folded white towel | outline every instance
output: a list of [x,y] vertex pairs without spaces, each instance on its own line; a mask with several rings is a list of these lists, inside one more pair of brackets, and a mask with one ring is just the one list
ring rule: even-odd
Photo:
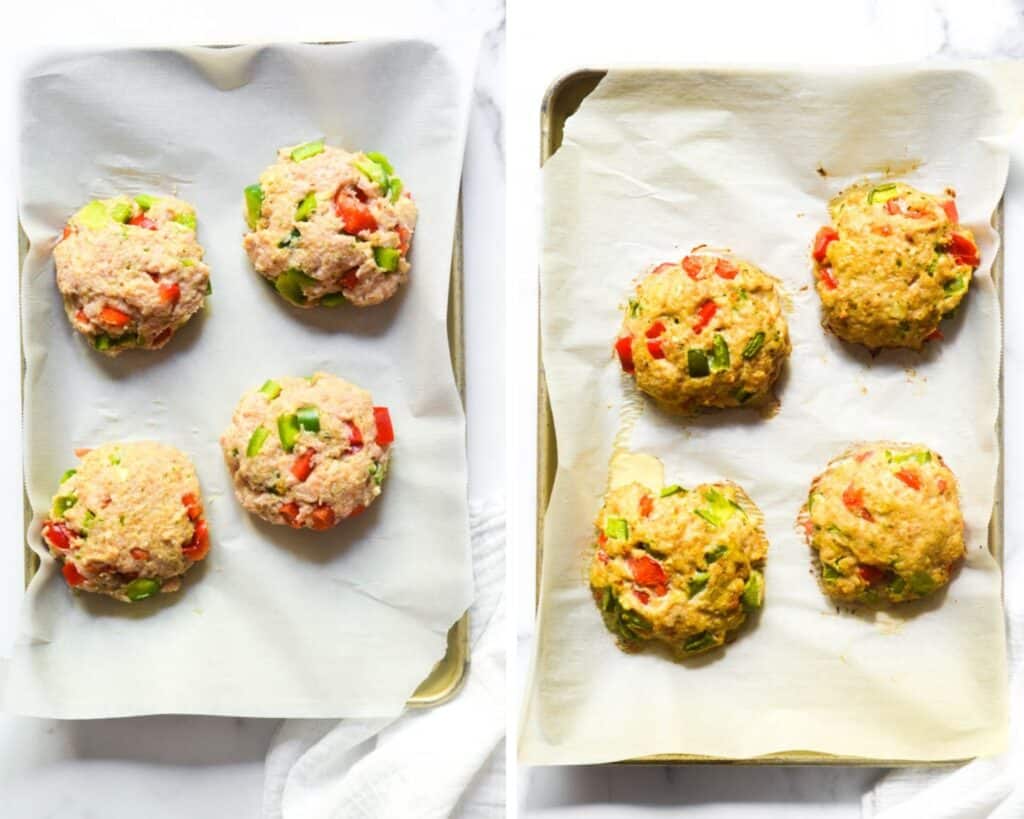
[[408,711],[395,720],[291,720],[283,722],[267,756],[264,795],[265,819],[388,819],[395,817],[441,818],[454,815],[475,819],[504,816],[503,748],[505,697],[504,609],[504,512],[499,503],[474,505],[470,511],[476,597],[470,612],[471,661],[463,688],[451,702],[425,711]]
[[1013,560],[1008,556],[1004,571],[1008,620],[1008,660],[1010,668],[1011,744],[1008,752],[996,757],[975,760],[952,769],[910,769],[893,771],[881,780],[875,788],[863,797],[862,812],[864,819],[1024,819],[1024,595],[1016,593],[1024,587],[1024,559]]

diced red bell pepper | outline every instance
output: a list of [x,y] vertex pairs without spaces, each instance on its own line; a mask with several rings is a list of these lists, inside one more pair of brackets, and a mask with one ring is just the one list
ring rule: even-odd
[[892,226],[888,224],[880,224],[872,227],[872,232],[883,236],[891,236],[893,232]]
[[366,511],[366,507],[362,505],[355,506],[353,509],[348,515],[349,518],[357,516]]
[[645,590],[633,588],[633,592],[638,599],[639,599],[641,603],[646,605],[650,599],[650,595]]
[[361,432],[357,426],[351,421],[346,420],[345,423],[347,425],[349,433],[349,443],[350,451],[356,451],[362,448],[364,442]]
[[959,224],[959,218],[957,206],[954,200],[950,199],[942,203],[942,208],[946,214],[949,221],[954,224]]
[[663,359],[665,356],[660,339],[665,330],[665,325],[659,320],[651,324],[644,334],[648,340],[647,347],[652,358],[657,359]]
[[149,559],[150,555],[148,551],[141,548],[135,547],[130,550],[130,554],[134,559],[142,561]]
[[170,338],[173,333],[173,328],[168,327],[159,333],[154,337],[153,342],[154,345],[159,345],[163,343]]
[[913,470],[904,468],[896,472],[895,476],[901,481],[909,487],[915,490],[921,490],[921,485],[920,476]]
[[65,225],[62,232],[61,241],[66,240],[70,236],[72,231],[70,225]]
[[886,201],[885,205],[888,213],[892,215],[896,215],[901,213],[901,209],[898,199],[891,199]]
[[157,230],[157,223],[147,217],[144,212],[140,212],[129,220],[129,224],[146,229],[153,230]]
[[342,289],[349,290],[355,289],[359,283],[359,279],[357,273],[357,269],[353,269],[346,272],[341,279]]
[[654,506],[653,498],[649,495],[645,495],[640,499],[639,506],[639,510],[642,517],[649,517],[653,510]]
[[327,505],[317,505],[311,513],[312,528],[319,530],[327,530],[335,524],[336,518],[333,508]]
[[290,502],[282,505],[279,509],[280,514],[284,517],[288,524],[294,528],[301,528],[301,524],[298,523],[299,508],[297,502]]
[[176,283],[163,283],[158,286],[160,301],[166,304],[176,304],[180,299],[180,286]]
[[596,553],[598,559],[601,563],[606,564],[609,562],[609,558],[606,552],[602,550],[598,550]]
[[313,449],[308,449],[296,458],[291,468],[291,472],[296,479],[300,482],[304,482],[308,478],[312,471],[312,461],[314,454]]
[[936,485],[938,490],[940,494],[945,494],[948,487],[947,483],[943,478],[938,478]]
[[200,518],[196,523],[192,539],[187,545],[183,547],[182,553],[185,558],[196,562],[205,558],[209,551],[210,547],[208,525],[204,519]]
[[667,582],[667,577],[660,563],[647,555],[629,558],[628,564],[635,582],[643,586],[658,586]]
[[867,564],[859,564],[857,568],[858,575],[866,582],[873,585],[883,580],[886,576],[886,572],[878,567]]
[[334,200],[336,215],[342,220],[344,232],[354,235],[367,230],[372,231],[378,228],[377,222],[370,209],[348,190],[340,188],[337,193]]
[[851,484],[843,491],[842,500],[845,506],[852,512],[858,515],[865,520],[870,522],[874,521],[873,515],[864,506],[863,490]]
[[979,252],[977,246],[967,237],[961,234],[953,233],[951,237],[950,246],[950,251],[957,263],[976,267],[980,262]]
[[402,256],[406,255],[410,247],[411,233],[404,225],[398,224],[395,229],[399,236],[399,251]]
[[729,260],[720,258],[716,261],[715,272],[718,276],[724,279],[730,280],[735,278],[739,271],[738,267]]
[[43,528],[43,535],[47,542],[56,549],[61,551],[65,551],[70,548],[71,533],[67,526],[61,522],[48,521]]
[[112,306],[107,305],[102,308],[99,316],[101,321],[107,325],[119,328],[126,326],[131,320],[130,315]]
[[826,259],[828,246],[834,241],[838,240],[839,236],[838,232],[833,228],[829,226],[823,226],[816,234],[812,255],[815,260],[820,263]]
[[188,518],[193,521],[200,517],[202,510],[202,506],[195,495],[190,492],[182,496],[182,502],[186,509]]
[[830,267],[826,266],[819,267],[819,275],[821,280],[825,285],[827,289],[832,290],[836,289],[838,287],[838,283],[833,275]]
[[652,274],[659,274],[671,269],[677,265],[669,262],[658,265],[652,272]]
[[698,310],[698,321],[693,325],[693,329],[696,334],[700,334],[708,325],[717,311],[717,305],[713,300],[709,299],[701,304]]
[[911,207],[907,209],[906,216],[913,219],[929,218],[934,214],[929,208],[921,208]]
[[76,320],[83,323],[88,323],[88,317],[83,309],[79,309],[75,315]]
[[693,281],[698,279],[703,268],[703,263],[702,258],[698,256],[688,255],[682,261],[682,268]]
[[623,371],[629,374],[633,374],[635,370],[632,351],[632,337],[628,336],[623,336],[616,340],[615,349],[620,361]]
[[868,450],[863,452],[862,452],[855,456],[855,460],[857,463],[861,463],[868,459],[873,453],[873,450]]
[[76,587],[81,585],[87,580],[78,570],[76,566],[71,561],[66,561],[62,568],[62,573],[69,586]]
[[808,536],[812,535],[814,530],[814,525],[812,520],[808,519],[803,522],[803,527],[806,534]]
[[927,341],[939,341],[944,339],[944,335],[940,329],[936,328],[924,339]]
[[92,449],[87,447],[83,447],[81,448],[77,448],[73,451],[76,457],[82,458],[92,451]]
[[376,441],[380,446],[385,447],[391,444],[394,440],[394,431],[388,408],[384,407],[374,407],[373,411],[376,428]]

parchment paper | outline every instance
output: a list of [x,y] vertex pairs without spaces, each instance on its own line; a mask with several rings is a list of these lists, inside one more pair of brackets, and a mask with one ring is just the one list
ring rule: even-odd
[[[44,58],[23,80],[20,214],[31,245],[22,276],[26,485],[35,516],[29,540],[44,562],[25,595],[22,638],[9,669],[5,705],[16,712],[62,719],[168,712],[274,717],[339,717],[395,714],[445,651],[445,633],[471,601],[463,416],[450,365],[446,326],[448,281],[472,69],[471,54],[460,64],[435,45],[417,41],[382,41],[334,46],[284,46],[84,53]],[[374,308],[304,311],[290,307],[252,270],[242,249],[242,191],[275,157],[276,148],[323,136],[330,143],[387,154],[421,208],[409,285],[390,303]],[[132,606],[69,592],[39,539],[39,525],[62,471],[74,463],[73,449],[111,440],[149,438],[177,445],[194,459],[205,495],[212,540],[211,555],[186,576],[182,592]],[[381,498],[363,515],[322,534],[271,526],[245,513],[235,500],[218,441],[242,392],[278,375],[311,373],[322,368],[371,390],[376,404],[389,406],[397,434],[391,469]],[[161,353],[129,352],[112,361],[96,354],[72,332],[61,308],[50,252],[66,218],[89,199],[142,191],[175,194],[194,204],[215,290],[208,306]],[[9,558],[19,561],[20,537],[11,532]]]
[[[542,282],[542,344],[558,443],[558,472],[546,522],[538,642],[521,743],[522,759],[535,764],[597,763],[663,752],[742,758],[782,751],[807,751],[887,759],[948,759],[995,753],[1006,743],[1007,699],[1000,573],[986,543],[998,468],[997,412],[1001,341],[998,297],[989,271],[999,240],[990,223],[1008,175],[1006,141],[1016,120],[985,67],[830,71],[612,71],[568,122],[562,147],[544,168],[545,216]],[[662,458],[668,484],[731,479],[741,483],[764,512],[769,540],[765,606],[731,646],[704,658],[676,664],[653,652],[627,656],[616,648],[590,597],[586,579],[594,519],[604,493],[614,438],[622,428],[626,447]],[[736,410],[687,420],[661,412],[624,377],[610,352],[634,278],[659,261],[678,259],[699,242],[730,249],[782,279],[794,305],[789,320],[794,350],[778,389],[782,408],[774,418]],[[852,182],[888,171],[929,192],[955,187],[962,221],[973,227],[984,262],[956,319],[943,325],[946,340],[920,353],[887,351],[876,358],[823,332],[808,252],[831,197]],[[853,440],[919,440],[939,450],[960,479],[969,559],[946,593],[875,616],[838,612],[817,589],[808,547],[793,525],[813,476]]]

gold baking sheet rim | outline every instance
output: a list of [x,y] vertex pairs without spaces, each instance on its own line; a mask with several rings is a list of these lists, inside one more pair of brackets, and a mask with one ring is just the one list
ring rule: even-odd
[[[969,759],[925,760],[854,757],[793,750],[746,758],[715,757],[690,754],[659,754],[623,760],[610,764],[657,765],[690,764],[775,765],[835,765],[869,767],[935,767],[961,764]],[[536,540],[536,578],[535,601],[539,604],[543,549],[544,521],[557,469],[557,444],[543,364],[540,317],[538,310],[537,503]],[[609,70],[582,68],[562,75],[549,86],[541,105],[541,166],[561,145],[565,123],[606,74]],[[997,424],[1000,457],[997,473],[997,489],[989,530],[989,548],[1002,569],[1003,554],[1003,463],[1004,453],[1003,426],[1003,372],[1001,366],[999,378],[1000,403]],[[992,276],[997,288],[1001,314],[1004,306],[1002,242],[992,268]],[[994,227],[1002,235],[1003,209],[1001,201],[994,218]]]
[[[443,704],[453,698],[461,688],[469,660],[469,625],[468,612],[462,615],[448,631],[445,654],[406,702],[409,708],[428,708]],[[465,353],[464,342],[462,212],[461,191],[457,208],[451,264],[447,319],[449,349],[453,373],[462,404],[465,410]],[[33,514],[23,482],[23,504],[24,583],[26,587],[40,566],[39,558],[27,544],[27,530]],[[20,300],[20,277],[29,243],[18,221],[18,267]],[[23,345],[21,351],[21,409],[24,413],[24,389],[25,359]],[[326,46],[345,44],[342,42],[322,42],[314,44]],[[212,48],[230,48],[235,46],[208,46]]]

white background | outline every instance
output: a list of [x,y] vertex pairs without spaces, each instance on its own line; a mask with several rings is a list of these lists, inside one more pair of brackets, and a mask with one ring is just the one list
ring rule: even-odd
[[[509,360],[509,538],[515,611],[519,638],[510,700],[518,709],[532,645],[533,615],[534,470],[536,350],[534,318],[536,314],[540,176],[522,171],[539,163],[539,99],[559,73],[583,66],[708,63],[849,64],[918,60],[940,52],[949,57],[1024,56],[1024,2],[1017,0],[850,0],[839,2],[803,0],[684,2],[633,0],[626,4],[602,4],[580,0],[514,3],[509,10],[508,165],[508,297],[510,313]],[[685,805],[686,816],[771,819],[782,817],[857,817],[861,796],[883,772],[876,769],[757,769],[714,766],[678,768],[541,768],[519,771],[518,790],[522,814],[531,817],[639,817],[677,815]],[[1011,509],[1022,474],[1017,466],[1023,443],[1014,419],[1019,413],[1021,379],[1017,376],[1024,337],[1019,325],[1021,288],[1012,275],[1016,259],[1024,259],[1024,236],[1006,231],[1006,407],[1006,493]],[[1013,156],[1005,217],[1009,224],[1024,225],[1024,154]],[[1022,532],[1010,517],[1006,537],[1010,551]]]

